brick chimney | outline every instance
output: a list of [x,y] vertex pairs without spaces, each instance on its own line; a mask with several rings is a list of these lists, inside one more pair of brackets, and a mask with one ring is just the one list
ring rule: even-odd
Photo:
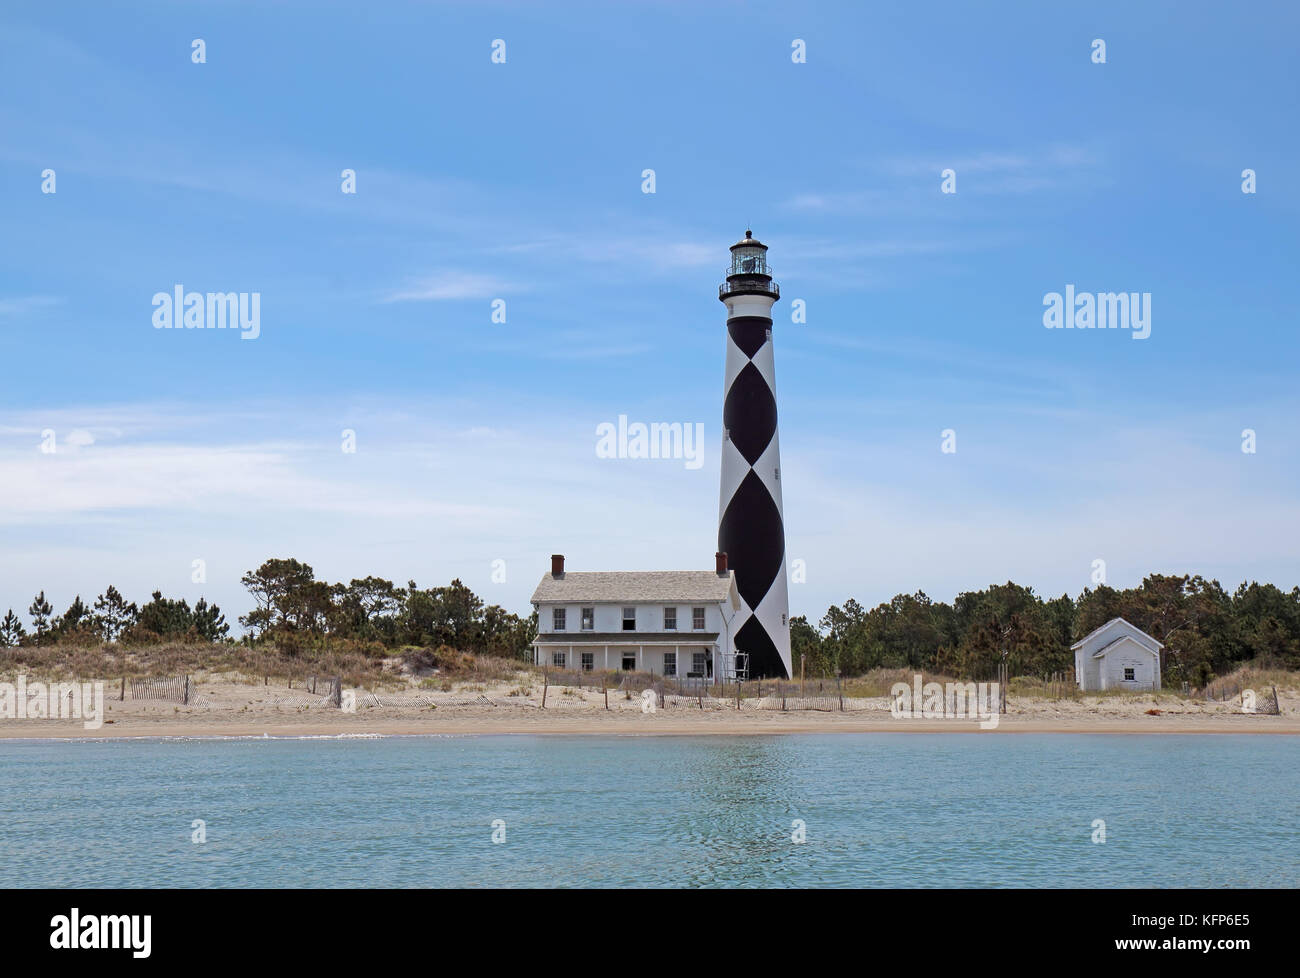
[[560,554],[553,554],[551,557],[551,576],[559,578],[564,576],[564,556]]
[[720,576],[725,576],[728,572],[728,558],[726,552],[716,552],[715,556],[716,568],[716,573]]

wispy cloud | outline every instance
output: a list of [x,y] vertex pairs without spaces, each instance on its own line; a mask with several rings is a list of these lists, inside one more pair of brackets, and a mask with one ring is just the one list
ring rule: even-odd
[[[882,172],[900,177],[933,176],[936,181],[943,170],[952,169],[958,176],[961,192],[969,189],[991,193],[1024,193],[1053,188],[1066,184],[1078,187],[1080,171],[1098,169],[1104,160],[1095,149],[1076,145],[1054,144],[1030,151],[1002,151],[990,150],[973,152],[927,153],[892,157],[881,160],[877,167]],[[977,178],[969,183],[961,179],[965,176]]]
[[1024,194],[1067,187],[1078,189],[1091,185],[1083,176],[1091,174],[1095,179],[1102,171],[1104,160],[1099,151],[1083,146],[1057,144],[1030,151],[964,151],[915,153],[865,161],[855,176],[857,182],[868,186],[803,191],[788,197],[782,205],[785,210],[808,217],[917,216],[941,217],[939,188],[940,175],[946,168],[956,171],[959,193]]
[[503,295],[523,291],[522,287],[488,275],[457,271],[443,271],[423,278],[383,298],[382,302],[433,301],[499,297]]
[[785,209],[804,215],[816,215],[851,214],[855,215],[880,214],[899,209],[899,197],[897,191],[869,190],[806,192],[798,193],[786,200],[783,205]]
[[[666,272],[719,265],[720,251],[717,239],[702,235],[697,239],[684,238],[679,231],[638,229],[635,235],[610,234],[606,229],[587,227],[568,231],[549,231],[532,234],[524,233],[519,235],[520,240],[496,248],[500,253],[544,255],[553,259],[576,260],[599,264],[623,264],[642,273],[647,269],[657,272]],[[725,251],[721,257],[725,263]]]
[[35,309],[59,305],[63,303],[64,299],[48,296],[37,295],[21,297],[5,298],[0,299],[0,316],[17,316]]

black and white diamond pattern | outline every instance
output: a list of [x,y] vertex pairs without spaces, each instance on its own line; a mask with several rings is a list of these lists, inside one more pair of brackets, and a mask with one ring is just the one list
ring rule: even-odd
[[751,676],[789,677],[791,665],[782,501],[779,474],[780,463],[771,319],[749,315],[729,319],[723,416],[726,433],[722,446],[719,550],[728,553],[729,566],[734,570],[742,603],[733,634],[736,651],[749,653]]

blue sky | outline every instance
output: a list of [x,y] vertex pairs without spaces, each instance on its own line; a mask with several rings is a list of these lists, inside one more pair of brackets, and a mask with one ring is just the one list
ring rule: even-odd
[[[1048,594],[1081,591],[1101,558],[1111,584],[1129,587],[1154,570],[1298,584],[1296,266],[1299,14],[1292,5],[1130,4],[388,4],[159,2],[129,5],[12,3],[0,15],[0,607],[24,611],[38,587],[59,607],[115,584],[131,597],[208,595],[234,616],[249,606],[237,577],[269,556],[298,556],[331,581],[373,573],[427,586],[459,576],[490,600],[521,612],[552,551],[566,553],[571,569],[709,568],[715,542],[725,313],[715,296],[728,251],[748,223],[768,245],[783,295],[775,320],[788,557],[806,561],[807,581],[791,586],[792,613],[814,617],[851,595],[869,605],[919,587],[939,599],[1010,578]],[[226,330],[154,330],[150,297],[179,283],[191,290],[260,292],[262,334],[251,343]],[[1080,291],[1151,293],[1152,334],[1043,329],[1043,296],[1070,283]],[[618,418],[704,424],[705,465],[595,457],[595,426]],[[956,170],[957,194],[940,193],[942,169]],[[357,194],[340,192],[342,169],[357,171]],[[807,323],[789,322],[793,298],[807,302]],[[1257,171],[1258,193],[1241,193],[1244,168]],[[1256,430],[1257,453],[1241,452],[1243,428]],[[492,300],[506,300],[507,322],[491,323]],[[942,430],[957,432],[957,452],[940,452]],[[193,39],[206,41],[207,63],[191,63]],[[807,63],[791,62],[793,39],[806,41]],[[56,171],[56,194],[40,192],[44,169]],[[1106,64],[1091,62],[1093,39],[1106,41]],[[341,452],[342,430],[356,431],[357,452]],[[642,194],[643,169],[656,171],[656,193]],[[207,583],[191,581],[193,560],[206,561]],[[39,451],[44,430],[56,432],[57,452]]]

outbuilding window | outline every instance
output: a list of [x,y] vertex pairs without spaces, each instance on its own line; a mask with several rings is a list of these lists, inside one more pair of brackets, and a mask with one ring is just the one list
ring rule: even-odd
[[1135,668],[1129,667],[1124,668],[1124,681],[1135,681]]

